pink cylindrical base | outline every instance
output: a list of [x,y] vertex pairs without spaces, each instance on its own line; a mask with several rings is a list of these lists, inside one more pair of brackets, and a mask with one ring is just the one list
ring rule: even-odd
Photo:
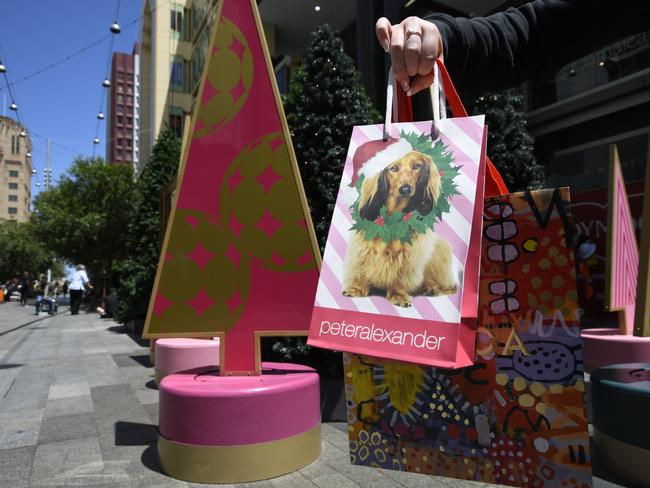
[[175,442],[207,446],[237,446],[274,441],[306,432],[320,423],[320,395],[318,374],[311,368],[302,365],[279,363],[262,363],[263,374],[259,376],[219,376],[202,373],[198,370],[193,374],[173,374],[165,377],[160,384],[159,429],[161,435]]
[[210,366],[215,367],[219,366],[220,362],[220,342],[218,338],[213,340],[207,339],[175,338],[165,338],[156,340],[155,351],[155,368],[162,376],[200,367]]
[[584,329],[581,333],[583,344],[584,370],[590,372],[601,367],[613,364],[626,363],[650,363],[650,337],[640,337],[629,335],[622,335],[618,329],[610,328]]

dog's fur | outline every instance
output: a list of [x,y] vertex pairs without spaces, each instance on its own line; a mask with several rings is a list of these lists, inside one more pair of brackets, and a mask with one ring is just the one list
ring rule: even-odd
[[[413,235],[410,244],[395,240],[387,243],[378,238],[366,241],[362,233],[353,232],[349,244],[346,257],[343,295],[350,297],[366,297],[372,288],[385,290],[387,299],[397,306],[410,307],[413,295],[435,296],[455,293],[457,288],[452,269],[452,248],[448,241],[428,229],[425,233]],[[428,214],[436,204],[440,193],[440,174],[430,157],[417,151],[412,151],[405,156],[389,164],[382,172],[363,181],[359,198],[359,212],[361,218],[373,221],[379,216],[381,208],[385,206],[388,213],[418,211],[423,215]]]

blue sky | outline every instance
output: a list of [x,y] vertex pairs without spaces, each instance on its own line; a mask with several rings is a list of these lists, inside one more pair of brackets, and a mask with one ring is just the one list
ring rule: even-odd
[[[98,113],[103,88],[101,84],[106,74],[110,43],[109,38],[73,58],[24,81],[18,82],[21,78],[49,65],[110,34],[109,27],[113,22],[118,0],[64,0],[57,2],[46,0],[10,0],[0,2],[0,55],[10,77],[22,121],[31,132],[52,140],[52,165],[54,182],[69,167],[77,152],[87,156],[92,155]],[[122,0],[119,6],[118,22],[123,26],[122,33],[115,36],[113,50],[130,53],[139,33],[140,21],[132,22],[140,17],[142,0]],[[32,162],[38,173],[32,182],[33,196],[40,190],[34,185],[38,179],[42,183],[46,152],[46,141],[32,134]],[[4,76],[0,76],[0,114],[15,117],[8,107],[11,101],[5,87]],[[99,132],[100,143],[96,148],[96,154],[103,157],[105,153],[105,121],[102,121]],[[106,113],[106,101],[102,110]]]

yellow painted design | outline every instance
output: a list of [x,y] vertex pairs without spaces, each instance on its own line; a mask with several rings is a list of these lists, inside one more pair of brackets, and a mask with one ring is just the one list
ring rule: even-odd
[[558,394],[562,393],[564,389],[563,385],[559,384],[553,384],[549,386],[549,391],[554,394]]
[[413,364],[401,363],[393,361],[387,361],[384,365],[384,380],[387,387],[391,405],[397,410],[402,413],[407,413],[413,405],[424,381],[424,371],[422,367]]
[[513,381],[513,388],[517,391],[521,391],[525,389],[527,385],[526,386],[526,381],[521,377],[517,376]]
[[524,343],[517,333],[515,328],[513,328],[509,337],[502,352],[504,356],[512,355],[513,351],[517,350],[521,351],[523,355],[528,355],[528,352]]
[[207,74],[206,93],[210,93],[211,97],[201,105],[198,111],[198,116],[203,126],[197,129],[193,137],[203,137],[222,127],[236,116],[246,102],[251,86],[253,78],[253,61],[251,51],[245,37],[235,24],[225,17],[221,15],[215,35],[214,50],[209,56]]
[[535,400],[534,396],[531,395],[526,393],[521,395],[518,400],[520,405],[523,407],[530,407],[534,404]]
[[538,396],[538,397],[544,394],[544,393],[546,389],[543,384],[542,384],[538,382],[535,382],[530,385],[530,390],[533,395]]
[[565,285],[565,281],[563,277],[558,275],[559,276],[554,276],[551,281],[551,284],[553,288],[561,288]]
[[[298,272],[316,267],[314,259],[302,260],[312,249],[312,245],[303,225],[304,217],[299,195],[295,190],[295,182],[290,172],[290,155],[281,132],[274,132],[259,138],[251,143],[240,152],[227,170],[221,190],[220,208],[225,222],[231,222],[233,218],[242,227],[237,236],[232,233],[238,249],[257,258],[265,268],[275,271],[286,272]],[[273,229],[263,229],[260,225],[264,218],[273,221]],[[265,171],[270,173],[272,179],[263,184]]]
[[531,278],[531,284],[534,289],[537,289],[541,287],[543,282],[542,278],[538,276]]
[[558,255],[554,260],[555,264],[562,267],[566,265],[568,262],[567,258],[563,255]]
[[507,374],[505,373],[498,373],[496,376],[496,383],[502,386],[503,386],[507,383],[509,379]]
[[548,258],[544,258],[540,260],[539,260],[538,264],[541,269],[543,270],[547,270],[551,267],[551,263],[549,259]]
[[523,247],[524,249],[529,252],[536,252],[538,245],[537,240],[532,238],[525,241],[524,240]]

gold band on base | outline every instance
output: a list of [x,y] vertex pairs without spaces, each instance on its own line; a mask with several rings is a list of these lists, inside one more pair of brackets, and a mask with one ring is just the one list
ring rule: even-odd
[[305,432],[279,440],[255,444],[231,446],[208,446],[184,444],[172,441],[159,434],[158,439],[158,455],[161,468],[167,475],[186,481],[204,483],[232,483],[256,481],[275,477],[293,472],[313,462],[319,457],[321,448],[321,429],[320,424]]
[[594,429],[594,442],[596,450],[596,458],[600,462],[610,471],[615,475],[638,486],[647,486],[648,480],[650,480],[650,450],[646,449],[623,442]]
[[155,376],[155,380],[156,386],[159,386],[162,380],[167,374],[157,369],[154,369]]

